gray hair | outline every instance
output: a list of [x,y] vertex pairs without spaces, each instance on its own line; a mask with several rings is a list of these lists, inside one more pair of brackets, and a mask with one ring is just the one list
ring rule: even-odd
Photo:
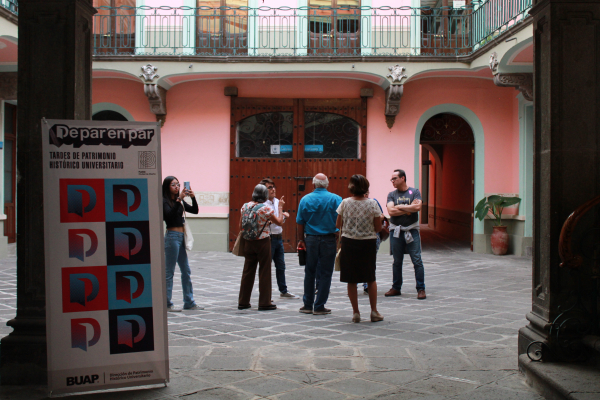
[[252,196],[252,200],[257,202],[259,203],[263,203],[267,200],[268,196],[268,190],[266,186],[261,184],[258,184],[254,189]]
[[327,188],[329,184],[329,182],[327,178],[323,180],[316,178],[316,175],[313,179],[313,184],[315,187],[316,188]]

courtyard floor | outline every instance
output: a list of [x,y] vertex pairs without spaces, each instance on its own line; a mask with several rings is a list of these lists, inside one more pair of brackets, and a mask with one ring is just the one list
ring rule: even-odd
[[[168,387],[83,395],[79,399],[269,399],[378,399],[417,400],[466,399],[499,400],[542,399],[524,381],[517,368],[517,330],[526,325],[525,315],[531,308],[531,260],[527,258],[473,254],[466,246],[423,230],[423,256],[426,278],[427,300],[417,301],[412,265],[407,255],[404,269],[405,280],[401,297],[386,298],[382,294],[391,287],[391,255],[378,254],[377,271],[379,290],[378,307],[385,320],[375,323],[368,322],[369,308],[367,295],[359,295],[361,312],[366,321],[356,324],[351,322],[352,311],[346,292],[346,285],[339,282],[339,272],[335,272],[327,307],[332,309],[332,315],[318,316],[300,314],[301,299],[279,299],[273,272],[273,299],[279,308],[275,311],[257,312],[258,291],[253,294],[251,310],[237,311],[237,300],[243,260],[228,253],[192,252],[190,257],[196,302],[205,307],[205,311],[168,313],[171,382]],[[4,324],[16,314],[16,260],[14,256],[0,262],[0,338],[12,330]],[[290,292],[301,295],[304,275],[295,254],[286,254],[286,276]],[[45,388],[0,386],[0,399],[42,399],[46,397]],[[175,304],[182,303],[180,282],[177,276],[174,297]]]

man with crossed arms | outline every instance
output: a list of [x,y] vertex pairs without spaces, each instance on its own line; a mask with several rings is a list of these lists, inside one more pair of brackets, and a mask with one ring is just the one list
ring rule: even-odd
[[396,190],[389,193],[387,200],[387,207],[390,217],[390,243],[394,260],[393,265],[393,284],[391,289],[385,293],[386,297],[401,295],[401,287],[403,282],[402,273],[403,260],[405,252],[409,254],[414,265],[417,295],[417,299],[422,300],[426,299],[424,276],[424,269],[421,256],[420,228],[418,214],[421,209],[421,195],[418,189],[407,186],[405,171],[398,169],[393,172],[391,181]]

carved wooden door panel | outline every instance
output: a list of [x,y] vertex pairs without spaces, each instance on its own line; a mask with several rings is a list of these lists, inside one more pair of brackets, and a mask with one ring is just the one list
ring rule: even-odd
[[300,101],[300,107],[303,112],[299,114],[300,120],[299,167],[299,176],[308,178],[304,190],[299,186],[298,198],[313,191],[312,177],[318,173],[323,173],[327,175],[330,183],[329,190],[345,198],[349,196],[348,185],[350,177],[354,174],[361,174],[366,176],[366,100],[356,99],[306,99]]
[[283,196],[286,203],[284,210],[290,214],[290,221],[283,226],[284,251],[295,252],[297,240],[296,211],[301,197],[313,190],[312,179],[317,173],[323,172],[329,177],[330,185],[329,190],[343,197],[348,197],[348,180],[354,174],[366,174],[366,100],[356,99],[299,99],[270,99],[232,98],[230,157],[230,214],[229,247],[231,251],[239,232],[240,210],[242,205],[250,200],[253,189],[265,177],[271,178],[275,183],[277,199]]
[[295,193],[296,193],[297,160],[298,114],[296,110],[298,101],[291,99],[258,99],[233,97],[232,101],[230,155],[230,212],[229,247],[231,251],[239,233],[240,211],[243,204],[250,201],[254,187],[264,178],[271,178],[275,183],[277,199],[284,196],[285,205],[284,210],[290,213],[290,219],[283,227],[284,248],[286,252],[295,251],[296,241],[295,213],[296,209]]

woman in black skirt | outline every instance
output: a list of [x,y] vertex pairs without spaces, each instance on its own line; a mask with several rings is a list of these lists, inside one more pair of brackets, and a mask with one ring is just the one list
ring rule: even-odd
[[338,214],[336,226],[341,230],[340,281],[348,283],[348,295],[353,308],[353,322],[360,322],[360,312],[358,307],[357,288],[357,283],[368,282],[368,291],[371,310],[370,318],[372,322],[382,321],[383,317],[377,310],[376,304],[377,298],[377,288],[375,275],[376,263],[376,245],[377,237],[376,233],[380,231],[382,227],[381,211],[376,201],[363,196],[369,189],[369,182],[363,175],[353,175],[350,180],[349,189],[353,196],[343,200],[337,210]]

